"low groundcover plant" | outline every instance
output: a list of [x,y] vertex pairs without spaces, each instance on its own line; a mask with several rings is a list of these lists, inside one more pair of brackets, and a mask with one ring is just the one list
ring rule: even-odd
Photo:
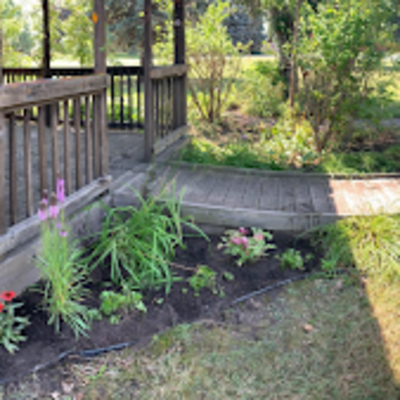
[[16,296],[15,292],[11,291],[6,291],[0,294],[0,343],[8,352],[13,353],[18,349],[17,343],[24,341],[26,337],[22,335],[22,332],[29,323],[28,318],[26,317],[17,316],[15,311],[22,306],[22,303],[13,303],[12,301]]
[[275,245],[267,242],[272,240],[272,234],[257,228],[252,228],[248,230],[242,227],[236,230],[229,230],[225,232],[225,236],[222,237],[222,241],[217,247],[221,249],[225,249],[224,253],[237,257],[236,264],[240,266],[249,261],[252,262],[263,256],[267,255],[267,251],[277,248]]
[[86,333],[89,328],[88,308],[81,303],[86,293],[83,285],[87,276],[87,267],[83,259],[83,251],[76,240],[72,239],[65,220],[63,205],[65,200],[64,181],[59,175],[57,182],[57,193],[52,194],[49,201],[45,192],[39,208],[38,215],[42,223],[42,247],[37,258],[36,265],[41,272],[41,276],[45,283],[44,294],[44,306],[50,316],[48,322],[55,326],[56,332],[60,330],[61,321],[67,323],[71,328],[76,336]]

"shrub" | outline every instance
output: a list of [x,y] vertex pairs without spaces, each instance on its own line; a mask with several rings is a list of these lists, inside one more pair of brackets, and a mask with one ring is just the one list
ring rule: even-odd
[[243,72],[242,80],[240,86],[240,97],[244,103],[246,111],[251,115],[266,118],[276,117],[280,115],[284,99],[284,85],[280,80],[279,74],[275,65],[270,62],[257,62],[254,67],[248,69]]
[[[196,22],[187,22],[186,31],[186,61],[190,68],[188,84],[191,96],[189,105],[193,106],[201,120],[212,122],[218,122],[223,112],[226,108],[235,83],[241,70],[241,54],[248,51],[248,46],[234,45],[228,33],[227,28],[223,23],[229,15],[229,3],[219,1],[209,5],[207,9]],[[166,63],[171,63],[173,51],[173,31],[172,26],[168,24],[163,42],[159,43],[154,49],[156,57]],[[169,3],[168,10],[172,17],[172,3]]]

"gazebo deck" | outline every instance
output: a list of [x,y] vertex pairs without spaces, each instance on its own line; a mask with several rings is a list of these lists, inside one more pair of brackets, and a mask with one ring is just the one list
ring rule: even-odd
[[[153,172],[154,181],[148,184],[147,190],[155,195],[179,197],[183,192],[182,203],[182,212],[186,215],[192,215],[198,223],[222,227],[255,226],[273,230],[286,230],[299,231],[323,224],[330,223],[344,217],[360,215],[370,215],[376,213],[396,213],[400,211],[400,176],[388,176],[353,179],[337,179],[322,175],[279,172],[270,172],[230,168],[206,167],[193,167],[181,164],[174,165],[157,165]],[[134,194],[126,187],[115,194],[115,204],[127,204]],[[138,183],[145,181],[135,175],[132,185],[139,189]]]

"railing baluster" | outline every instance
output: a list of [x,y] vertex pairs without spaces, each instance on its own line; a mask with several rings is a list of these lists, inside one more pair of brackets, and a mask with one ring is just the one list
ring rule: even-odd
[[142,118],[141,117],[141,76],[139,72],[137,75],[137,126],[140,127],[141,125]]
[[25,182],[26,204],[26,216],[31,217],[34,211],[33,198],[33,193],[32,170],[32,158],[31,153],[32,149],[31,144],[31,128],[30,124],[31,116],[31,109],[24,109],[24,124],[23,128],[24,132],[24,164]]
[[44,190],[48,190],[47,171],[47,165],[46,142],[46,128],[45,124],[46,110],[46,106],[40,106],[38,112],[39,116],[38,117],[38,128],[39,150],[39,159],[40,181],[40,194],[43,194]]
[[6,126],[4,113],[0,110],[0,234],[6,233],[7,229],[6,206],[6,193],[5,170],[6,170],[5,166],[6,162],[5,163],[6,147]]
[[120,124],[122,128],[124,124],[124,85],[123,80],[124,82],[124,76],[122,72],[121,73],[119,76],[120,78]]
[[17,194],[18,186],[17,161],[17,140],[15,128],[15,114],[13,111],[9,116],[9,166],[10,176],[9,180],[10,188],[10,223],[13,224],[17,223],[18,219],[18,192]]
[[113,125],[115,122],[115,108],[114,110],[115,104],[114,98],[115,94],[115,79],[114,75],[112,72],[110,81],[111,85],[111,124]]
[[129,127],[132,128],[133,126],[132,111],[133,113],[132,106],[132,94],[133,96],[132,89],[132,85],[131,76],[129,73],[127,76],[128,95],[128,105],[129,123]]
[[90,97],[86,95],[85,100],[85,122],[86,154],[86,182],[89,183],[93,180],[93,170],[92,147],[92,136],[90,116]]
[[97,178],[100,176],[100,134],[99,105],[99,96],[94,94],[93,99],[93,150],[94,172],[94,177]]
[[82,180],[81,154],[81,125],[80,102],[80,98],[78,97],[73,100],[74,108],[74,116],[75,150],[75,160],[76,190],[80,189],[83,185]]
[[53,181],[52,179],[53,187],[53,191],[55,191],[57,186],[57,178],[60,171],[59,166],[59,152],[58,129],[58,120],[57,103],[53,103],[50,107],[51,128],[52,146],[52,173]]
[[69,107],[69,101],[65,99],[64,104],[64,112],[63,110],[64,118],[64,128],[63,132],[64,138],[64,174],[66,194],[67,195],[71,194],[71,177],[70,154],[70,130]]

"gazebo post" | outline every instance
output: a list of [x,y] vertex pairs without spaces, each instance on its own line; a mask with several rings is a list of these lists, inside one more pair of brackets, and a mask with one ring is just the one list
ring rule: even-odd
[[[109,164],[108,158],[109,158],[108,134],[107,123],[107,91],[105,90],[99,95],[94,97],[94,125],[95,147],[97,147],[101,154],[100,158],[101,160],[100,165],[95,165],[94,168],[96,176],[104,176],[108,174]],[[106,29],[105,25],[106,21],[105,4],[105,0],[94,0],[93,9],[92,20],[94,24],[94,72],[97,73],[106,74],[107,70],[106,59]]]
[[[180,64],[185,64],[186,53],[185,42],[185,5],[184,0],[174,0],[174,61],[175,65]],[[174,127],[177,128],[186,125],[187,119],[187,109],[186,86],[187,75],[174,78],[174,92],[173,119]]]
[[49,0],[42,0],[43,22],[43,48],[42,69],[42,73],[44,78],[51,78],[50,61],[51,57],[50,48],[50,23],[49,4]]
[[154,141],[154,108],[152,90],[152,83],[150,73],[152,66],[152,20],[151,16],[152,10],[152,0],[145,0],[144,7],[144,58],[143,60],[144,76],[145,104],[145,119],[144,123],[145,127],[145,161],[148,162],[152,161]]

